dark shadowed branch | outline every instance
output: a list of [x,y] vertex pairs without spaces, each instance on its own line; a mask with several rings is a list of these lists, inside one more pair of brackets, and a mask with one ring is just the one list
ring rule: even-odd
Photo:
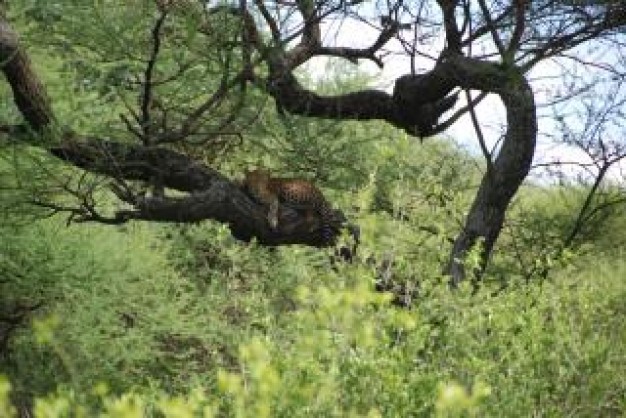
[[[305,244],[317,246],[329,245],[347,220],[338,210],[330,227],[334,232],[330,240],[325,238],[321,220],[316,218],[305,218],[302,214],[286,205],[281,206],[278,228],[271,228],[267,220],[267,209],[242,190],[237,182],[233,182],[217,171],[184,155],[169,149],[126,144],[93,138],[75,138],[49,150],[53,155],[87,171],[104,175],[119,181],[113,184],[113,190],[118,198],[129,205],[128,209],[118,210],[108,223],[122,223],[132,219],[150,221],[192,223],[209,219],[228,224],[235,237],[247,241],[255,237],[261,243],[266,245]],[[130,191],[127,187],[115,186],[121,182],[132,181],[149,182],[156,177],[167,188],[187,194],[172,196],[148,196]]]

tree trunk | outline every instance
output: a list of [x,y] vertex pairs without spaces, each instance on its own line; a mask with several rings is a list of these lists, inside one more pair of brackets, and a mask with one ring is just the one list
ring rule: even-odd
[[537,128],[536,110],[531,85],[520,75],[511,79],[507,87],[501,90],[499,94],[506,108],[508,128],[500,151],[490,170],[485,174],[466,220],[465,226],[455,241],[446,270],[450,277],[450,285],[455,288],[466,276],[467,272],[463,261],[468,251],[482,238],[482,244],[480,262],[476,272],[478,276],[483,272],[501,230],[509,204],[530,170],[536,144]]
[[[288,68],[280,68],[280,61],[276,61],[271,73],[274,83],[270,92],[284,109],[292,113],[309,116],[339,119],[382,119],[417,136],[437,132],[437,118],[454,103],[449,94],[457,87],[498,94],[507,109],[507,130],[500,152],[483,179],[466,220],[465,226],[456,239],[444,272],[451,276],[450,283],[455,288],[466,276],[464,259],[467,253],[479,239],[483,238],[483,246],[481,250],[480,265],[476,266],[476,272],[480,275],[486,266],[503,224],[508,205],[529,172],[535,149],[537,130],[536,111],[532,89],[519,68],[454,54],[443,60],[430,71],[423,74],[402,76],[397,80],[393,97],[369,90],[339,96],[321,96],[304,89],[288,72]],[[430,115],[429,108],[436,109]]]

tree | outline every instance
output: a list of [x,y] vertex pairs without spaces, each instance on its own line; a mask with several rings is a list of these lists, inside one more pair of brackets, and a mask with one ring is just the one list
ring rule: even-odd
[[[273,97],[279,112],[339,120],[383,120],[419,138],[443,132],[465,112],[472,115],[487,168],[464,225],[454,243],[445,269],[454,287],[466,276],[462,261],[467,251],[480,244],[481,270],[486,264],[501,230],[509,204],[531,168],[538,132],[536,99],[527,75],[542,61],[565,59],[586,42],[607,48],[621,45],[626,25],[626,5],[621,1],[571,2],[556,0],[499,2],[482,0],[394,1],[380,2],[303,0],[267,2],[242,0],[235,4],[185,0],[148,0],[139,3],[152,19],[140,66],[134,63],[134,91],[139,94],[139,107],[123,119],[129,133],[139,140],[140,145],[86,137],[77,133],[61,133],[62,141],[50,149],[53,154],[81,168],[109,176],[114,182],[117,196],[134,209],[119,212],[111,219],[100,216],[87,204],[77,213],[84,219],[122,223],[130,219],[189,222],[209,218],[229,223],[235,234],[242,237],[258,236],[261,242],[272,244],[299,242],[323,245],[295,213],[280,223],[289,227],[272,230],[264,219],[263,210],[223,176],[170,145],[197,141],[208,114],[220,121],[202,143],[207,147],[215,137],[221,137],[239,116],[240,106],[228,112],[218,109],[234,96],[245,97],[251,88]],[[412,71],[396,80],[393,94],[370,89],[329,96],[321,95],[301,84],[294,71],[318,56],[338,57],[356,63],[367,59],[382,67],[385,63],[385,45],[396,40],[412,60]],[[2,69],[13,90],[15,102],[31,129],[48,132],[55,119],[42,86],[6,18],[0,21],[0,59],[4,64]],[[224,55],[218,66],[205,73],[220,76],[206,81],[213,88],[172,121],[165,116],[173,108],[155,103],[154,93],[166,79],[164,75],[176,51],[183,60],[170,77],[180,78],[199,62],[189,59],[197,50],[181,41],[183,33],[204,37],[212,53]],[[496,151],[488,151],[473,107],[489,94],[498,95],[506,109],[507,129]],[[372,45],[361,47],[328,43],[323,36],[329,23],[338,19],[362,22],[379,33]],[[151,184],[155,192],[150,196],[137,194],[125,182],[138,180]],[[466,92],[467,104],[440,123],[441,116],[455,105],[459,89]],[[430,70],[416,74],[415,58],[429,56],[432,62]],[[185,197],[167,196],[158,191],[164,187],[189,192]],[[435,57],[428,54],[442,39],[446,41]],[[93,4],[84,9],[83,18],[89,18]],[[117,2],[111,1],[105,6],[115,10]],[[470,90],[482,92],[472,100]]]

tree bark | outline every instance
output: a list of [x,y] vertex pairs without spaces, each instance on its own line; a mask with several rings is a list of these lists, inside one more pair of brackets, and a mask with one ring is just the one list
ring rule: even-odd
[[19,38],[0,12],[0,67],[12,89],[15,103],[18,108],[32,129],[40,131],[52,121],[53,115],[49,99],[43,86],[33,68],[28,56],[19,43]]
[[508,128],[499,154],[483,178],[476,197],[468,214],[464,228],[456,239],[452,249],[446,271],[450,276],[450,283],[454,288],[464,279],[467,273],[463,261],[468,251],[482,238],[480,263],[476,272],[478,276],[483,272],[501,230],[509,204],[526,177],[530,169],[535,148],[537,133],[537,120],[533,94],[530,86],[526,80],[520,76],[511,81],[510,85],[499,94],[507,110]]
[[[240,187],[217,171],[182,154],[168,149],[127,144],[94,138],[72,138],[49,150],[57,157],[89,172],[102,174],[110,178],[126,181],[136,181],[151,182],[156,176],[164,187],[187,193],[180,196],[153,196],[129,195],[116,188],[119,198],[132,206],[132,210],[118,210],[112,222],[122,223],[132,219],[159,222],[180,222],[191,223],[211,219],[228,225],[235,238],[246,241],[256,238],[263,245],[301,244],[321,247],[330,245],[344,226],[352,229],[341,212],[336,210],[330,226],[323,224],[321,219],[303,216],[298,210],[285,205],[280,206],[278,227],[271,228],[267,219],[267,209],[247,195]],[[326,227],[330,227],[331,237],[327,236]]]

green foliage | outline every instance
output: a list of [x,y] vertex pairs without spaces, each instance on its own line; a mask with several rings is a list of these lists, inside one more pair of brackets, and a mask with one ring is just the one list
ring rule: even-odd
[[5,376],[0,376],[0,418],[8,418],[16,416],[16,412],[15,407],[11,403],[9,396],[10,388],[10,384]]
[[[353,264],[332,261],[332,251],[295,247],[268,248],[234,241],[226,227],[210,223],[180,226],[131,225],[117,228],[82,225],[67,227],[58,218],[32,223],[3,223],[0,257],[2,306],[44,303],[12,338],[0,368],[11,380],[17,405],[30,405],[37,416],[214,416],[449,416],[610,415],[626,406],[618,394],[626,390],[622,360],[626,331],[623,325],[626,265],[617,259],[603,258],[600,250],[555,265],[550,275],[541,282],[525,284],[516,278],[517,267],[500,258],[478,294],[467,283],[451,293],[440,271],[468,197],[466,191],[475,181],[471,161],[441,141],[419,145],[398,134],[386,143],[364,140],[361,146],[373,155],[362,167],[370,175],[353,177],[353,190],[325,183],[328,195],[362,227],[362,241]],[[548,189],[545,201],[528,194],[525,208],[537,207],[532,217],[520,209],[519,219],[528,221],[517,231],[528,235],[522,256],[533,258],[541,236],[551,237],[543,244],[557,243],[568,223],[562,208],[543,204],[552,200]],[[395,307],[399,294],[405,294],[414,306],[409,310]],[[504,275],[508,289],[493,288],[494,273]],[[394,294],[373,291],[383,279]],[[464,262],[475,266],[477,255],[471,252]],[[314,138],[321,143],[330,139],[321,135]]]
[[[395,129],[376,123],[338,123],[282,116],[250,90],[245,106],[234,96],[203,123],[209,132],[230,107],[240,106],[238,125],[246,134],[243,143],[220,158],[200,146],[188,152],[236,177],[251,164],[271,167],[277,175],[314,178],[329,198],[361,227],[361,243],[352,263],[339,262],[333,251],[296,247],[269,248],[234,241],[227,227],[207,221],[197,225],[130,225],[118,227],[67,225],[58,217],[40,220],[42,212],[22,204],[36,196],[70,201],[60,186],[81,184],[99,189],[107,184],[96,176],[81,177],[31,147],[4,147],[0,151],[1,214],[0,236],[0,327],[19,305],[35,307],[9,336],[7,347],[0,347],[0,395],[0,417],[14,416],[17,407],[31,409],[36,416],[173,416],[371,416],[617,416],[626,408],[624,299],[626,295],[623,230],[625,217],[617,211],[588,230],[577,246],[565,252],[562,244],[584,190],[570,204],[560,198],[562,190],[546,187],[525,189],[509,219],[497,257],[477,292],[468,282],[452,293],[440,272],[480,177],[474,159],[443,140],[431,139],[421,145]],[[34,54],[61,120],[70,120],[74,130],[129,139],[117,115],[136,105],[142,89],[131,80],[141,76],[150,47],[149,33],[157,15],[153,1],[130,2],[26,1],[11,4],[11,16],[29,41],[50,49]],[[165,78],[179,70],[178,63],[190,64],[175,83],[162,83],[155,92],[173,109],[175,123],[215,89],[229,64],[241,59],[227,45],[238,29],[229,17],[217,16],[210,34],[198,34],[195,17],[176,8],[172,13],[158,77]],[[303,80],[331,93],[365,85],[372,80],[340,66],[329,66],[326,80]],[[479,265],[479,244],[462,261],[471,269]],[[0,111],[11,120],[17,115],[14,109],[0,102]],[[103,191],[103,206],[116,206]],[[410,310],[396,306],[411,303]]]
[[[188,411],[244,416],[440,415],[527,416],[539,411],[548,415],[575,413],[591,416],[609,414],[625,406],[617,394],[624,390],[622,355],[626,333],[622,322],[625,264],[600,258],[579,258],[541,284],[524,285],[512,279],[507,290],[492,298],[490,287],[473,295],[469,284],[452,293],[437,272],[448,242],[441,235],[417,229],[412,220],[424,213],[437,214],[433,206],[404,206],[402,218],[383,211],[372,212],[376,180],[372,180],[352,197],[364,232],[361,252],[353,264],[331,263],[327,252],[305,248],[266,248],[234,242],[226,228],[213,224],[158,228],[146,225],[114,230],[98,227],[65,227],[53,220],[20,227],[4,226],[3,271],[2,296],[46,302],[33,321],[32,331],[23,329],[11,339],[11,357],[2,368],[12,379],[18,400],[35,396],[34,411],[81,410],[129,416],[151,416],[159,410]],[[392,280],[416,291],[413,310],[395,309],[392,295],[372,291],[380,275],[380,259],[393,251]],[[108,382],[105,391],[97,382]]]
[[[150,103],[153,123],[166,123],[168,130],[180,129],[190,115],[200,106],[207,103],[223,82],[232,82],[232,69],[240,67],[241,56],[232,46],[232,41],[239,33],[238,23],[225,13],[206,18],[199,7],[171,7],[162,26],[158,54],[152,55],[155,47],[152,32],[160,16],[154,0],[139,0],[126,2],[65,0],[60,2],[21,1],[11,5],[9,11],[11,20],[23,37],[24,44],[31,45],[37,72],[41,75],[52,100],[57,119],[81,134],[95,134],[121,140],[129,140],[127,125],[119,118],[122,114],[138,131],[144,103],[146,68],[149,60],[156,61],[151,76]],[[212,133],[221,132],[224,122],[229,131],[236,132],[249,124],[257,113],[255,106],[257,93],[251,92],[244,97],[235,88],[232,93],[202,114],[193,129],[199,133],[189,136],[188,152],[196,146],[198,155],[208,154],[212,159],[231,139],[212,138]],[[157,131],[164,126],[154,126]],[[246,100],[253,103],[248,107]]]
[[[492,265],[491,272],[493,277],[500,277],[501,281],[510,282],[521,278],[525,282],[536,280],[544,280],[550,277],[550,272],[571,266],[579,257],[594,254],[609,258],[618,257],[626,243],[621,232],[625,218],[621,215],[622,206],[615,203],[607,205],[606,201],[619,202],[618,192],[613,185],[606,191],[599,202],[592,201],[591,208],[596,209],[591,216],[579,220],[579,214],[588,196],[589,188],[574,186],[561,186],[541,187],[530,185],[523,188],[510,211],[501,237],[498,244],[499,250]],[[576,233],[571,235],[576,227]]]
[[[326,285],[296,287],[293,308],[265,323],[235,350],[237,360],[230,366],[213,368],[214,380],[198,386],[198,378],[179,382],[177,390],[188,391],[188,395],[173,395],[171,391],[141,389],[121,396],[101,386],[93,392],[73,390],[61,392],[35,401],[37,416],[64,416],[42,414],[56,410],[107,411],[115,416],[150,416],[159,409],[167,416],[192,416],[190,411],[238,416],[390,416],[421,415],[458,416],[464,411],[473,416],[526,416],[538,411],[550,415],[576,413],[580,416],[611,415],[625,406],[619,395],[624,390],[622,354],[614,348],[623,346],[626,336],[622,318],[624,313],[621,301],[626,294],[622,281],[612,279],[626,274],[626,266],[622,262],[612,269],[613,276],[602,270],[591,281],[585,274],[538,286],[521,287],[495,298],[486,295],[472,296],[469,287],[451,295],[442,284],[430,283],[430,298],[411,311],[389,307],[390,295],[371,292],[367,272],[361,267],[346,267]],[[54,341],[64,335],[54,319],[35,325],[41,342],[52,345],[55,354],[69,342]],[[169,385],[152,380],[161,389]],[[229,298],[244,298],[240,295],[229,294]],[[118,370],[127,378],[129,371]]]

